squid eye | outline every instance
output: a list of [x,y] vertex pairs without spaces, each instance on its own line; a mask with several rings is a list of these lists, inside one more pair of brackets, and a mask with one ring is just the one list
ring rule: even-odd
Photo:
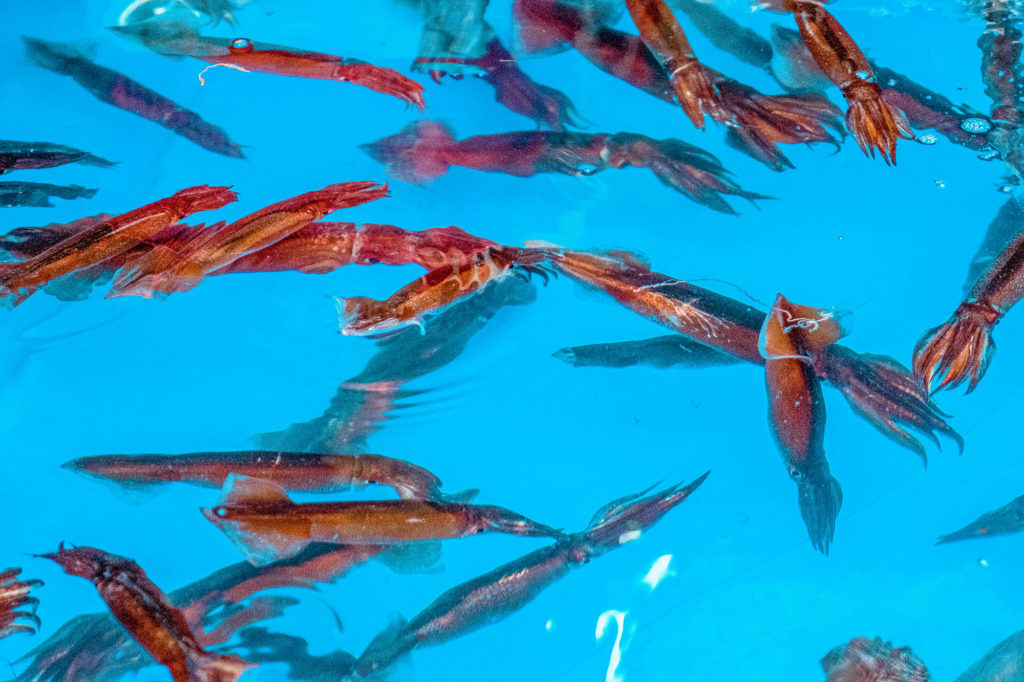
[[214,510],[215,515],[219,517],[224,517],[228,514],[226,507],[222,506],[217,506]]
[[240,38],[232,41],[230,45],[230,50],[233,52],[247,52],[253,49],[252,41],[247,38]]
[[798,481],[804,477],[801,471],[794,467],[790,467],[789,473],[792,479]]

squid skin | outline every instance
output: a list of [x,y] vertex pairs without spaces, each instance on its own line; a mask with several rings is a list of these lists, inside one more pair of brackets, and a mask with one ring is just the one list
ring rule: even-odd
[[258,44],[247,38],[218,38],[200,35],[184,22],[145,22],[145,23],[111,27],[115,32],[136,39],[155,51],[166,56],[177,57],[188,56],[217,65],[231,66],[236,69],[303,78],[349,82],[398,98],[407,104],[415,105],[422,112],[425,106],[422,94],[423,86],[394,70],[376,66],[364,61],[269,44]]
[[719,101],[709,73],[696,57],[681,27],[669,8],[662,0],[626,0],[626,5],[644,43],[655,57],[663,70],[669,75],[673,91],[681,106],[696,128],[703,129],[705,115],[710,115],[715,120],[721,122],[727,119],[727,114]]
[[220,223],[192,233],[178,233],[177,238],[158,245],[126,264],[115,280],[107,298],[132,295],[145,297],[191,290],[208,274],[245,255],[255,252],[291,235],[315,220],[335,211],[369,202],[388,196],[388,188],[370,181],[335,184],[272,204],[229,224]]
[[1024,496],[1020,496],[1003,506],[985,513],[969,524],[954,532],[940,537],[936,544],[942,544],[971,539],[977,539],[1015,533],[1024,530]]
[[212,187],[203,185],[184,189],[169,197],[93,225],[63,240],[28,260],[13,264],[5,264],[0,273],[0,293],[7,292],[15,297],[14,304],[19,303],[39,286],[80,269],[95,265],[134,248],[190,214],[201,211],[217,209],[235,200],[238,196],[227,187]]
[[1024,230],[1016,235],[981,275],[949,321],[926,332],[915,347],[913,363],[915,375],[927,390],[936,391],[947,387],[954,388],[967,380],[967,394],[974,390],[984,375],[995,352],[993,332],[995,326],[1002,318],[1024,295]]
[[[383,552],[386,548],[379,546],[349,546],[315,545],[291,559],[259,568],[243,562],[223,568],[202,579],[168,594],[169,601],[180,610],[201,646],[210,647],[232,639],[231,628],[249,625],[260,617],[274,615],[262,607],[290,605],[290,600],[263,601],[258,610],[246,609],[255,601],[250,597],[259,591],[280,587],[313,588],[317,582],[332,582],[352,568]],[[76,616],[44,642],[22,658],[32,660],[17,678],[17,682],[36,682],[43,680],[70,682],[85,679],[101,682],[113,682],[152,663],[152,659],[108,612]],[[250,617],[238,617],[248,612]]]
[[909,647],[893,648],[892,644],[878,637],[871,639],[864,637],[856,637],[846,644],[835,648],[820,661],[827,676],[826,682],[928,682],[931,678],[929,671],[923,662]]
[[286,490],[313,493],[335,493],[372,484],[391,486],[402,498],[440,501],[465,501],[478,491],[468,491],[451,496],[441,492],[441,480],[425,469],[403,460],[371,454],[346,455],[272,451],[243,451],[239,452],[204,452],[179,455],[147,454],[125,455],[102,455],[78,458],[61,465],[66,469],[104,480],[109,480],[129,488],[144,487],[170,482],[180,482],[199,486],[221,488],[230,474],[244,475],[272,482]]
[[311,543],[391,545],[407,542],[467,537],[487,530],[525,536],[562,537],[563,533],[504,508],[495,506],[405,499],[397,500],[338,502],[299,504],[292,502],[283,489],[272,482],[232,474],[228,478],[218,507],[201,509],[204,516],[226,534],[255,566],[293,557]]
[[50,200],[51,196],[67,200],[72,200],[80,198],[92,198],[98,190],[85,188],[79,185],[58,185],[46,183],[30,182],[9,182],[0,182],[0,207],[16,207],[20,206],[35,207],[53,207],[54,205]]
[[497,172],[519,177],[551,172],[578,177],[589,176],[609,168],[644,167],[653,171],[661,182],[695,201],[720,212],[735,213],[721,195],[735,195],[752,201],[767,197],[744,190],[731,180],[717,158],[702,149],[673,138],[658,140],[634,133],[596,134],[543,131],[527,131],[475,136],[456,141],[448,127],[438,121],[417,121],[396,134],[361,147],[365,153],[385,164],[389,175],[410,183],[425,183],[443,175],[453,165],[488,172]]
[[[622,305],[693,340],[744,361],[762,365],[766,362],[758,347],[759,336],[767,314],[746,304],[679,279],[655,272],[634,256],[619,253],[612,255],[570,250],[555,246],[533,244],[550,255],[553,266],[561,273],[586,286],[606,292]],[[944,417],[907,369],[888,356],[858,353],[838,343],[823,345],[815,344],[810,353],[815,373],[843,393],[853,409],[889,438],[925,457],[924,446],[904,428],[909,427],[938,443],[936,432],[950,438],[963,448],[962,438],[945,422]]]
[[819,325],[833,328],[823,334],[819,329],[811,332],[795,323],[794,319],[808,319],[779,293],[765,321],[759,341],[765,357],[765,377],[769,407],[769,422],[772,434],[785,462],[788,474],[797,486],[799,507],[813,547],[827,556],[834,536],[836,518],[842,503],[842,493],[838,482],[831,474],[824,450],[825,406],[819,379],[814,370],[809,354],[817,341],[810,337],[816,332],[826,337],[821,345],[833,344],[839,337],[839,329],[834,320],[827,320]]
[[496,37],[488,42],[486,54],[475,58],[439,57],[420,56],[415,60],[414,67],[429,67],[438,82],[443,72],[432,70],[450,64],[456,64],[474,67],[482,72],[482,79],[494,87],[496,100],[511,111],[529,117],[541,126],[557,131],[565,130],[566,126],[583,127],[583,122],[571,101],[565,94],[553,88],[536,83],[520,69],[515,59]]
[[103,167],[113,167],[115,163],[81,150],[58,144],[46,142],[33,142],[6,140],[0,140],[0,175],[15,170],[50,168],[72,163]]
[[21,568],[7,568],[0,572],[0,639],[15,634],[34,634],[40,625],[40,620],[36,614],[36,610],[39,600],[31,594],[32,590],[44,586],[41,580],[20,580],[19,576],[21,572]]
[[454,262],[442,265],[401,289],[386,300],[380,301],[364,297],[337,298],[340,332],[347,335],[373,335],[392,332],[404,326],[415,325],[423,326],[425,317],[436,313],[496,282],[513,275],[527,278],[531,275],[538,275],[547,280],[547,270],[539,263],[544,258],[535,252],[513,247],[489,247],[474,254],[466,267]]
[[65,548],[62,542],[58,552],[40,556],[54,561],[63,568],[68,575],[78,576],[93,582],[112,614],[152,656],[155,660],[168,668],[175,682],[231,682],[239,677],[252,665],[235,656],[225,656],[207,652],[198,643],[182,613],[171,605],[166,597],[135,562],[91,547]]
[[349,680],[377,679],[399,658],[417,647],[434,645],[460,637],[510,616],[577,567],[639,537],[668,512],[692,494],[707,477],[706,473],[688,485],[679,484],[645,497],[647,491],[614,501],[597,512],[586,529],[561,539],[555,544],[535,551],[446,591],[408,623],[400,621],[374,639],[357,661]]
[[182,107],[171,100],[122,74],[94,63],[69,45],[22,36],[30,59],[42,68],[71,77],[94,96],[102,101],[156,123],[197,144],[210,151],[234,158],[244,158],[241,147],[230,140],[224,130],[205,121],[196,113]]
[[913,133],[903,113],[885,100],[869,63],[858,46],[831,14],[822,5],[802,0],[768,0],[765,5],[778,11],[792,12],[804,41],[821,70],[842,92],[848,103],[846,118],[847,126],[863,151],[873,158],[876,148],[887,165],[895,164],[895,151],[898,138],[913,139]]

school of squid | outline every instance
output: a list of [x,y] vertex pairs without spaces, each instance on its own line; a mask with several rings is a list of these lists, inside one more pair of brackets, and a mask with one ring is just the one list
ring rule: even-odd
[[[202,515],[240,554],[238,562],[176,589],[154,583],[126,545],[100,549],[41,529],[37,547],[4,547],[0,567],[32,551],[21,567],[0,570],[0,637],[34,635],[46,617],[47,589],[31,570],[43,560],[92,583],[107,611],[77,615],[11,665],[16,681],[120,680],[150,665],[165,666],[175,682],[228,682],[268,663],[285,664],[293,680],[387,680],[399,660],[512,617],[575,569],[643,537],[676,506],[716,485],[710,467],[695,465],[685,477],[651,470],[646,490],[624,489],[577,528],[561,529],[502,505],[477,503],[478,489],[451,491],[434,472],[409,460],[371,452],[368,442],[415,391],[406,385],[453,363],[502,307],[528,306],[551,289],[570,286],[601,296],[611,331],[624,308],[667,329],[653,338],[550,348],[555,358],[574,367],[685,369],[735,365],[762,381],[764,394],[737,392],[736,400],[766,400],[768,437],[754,457],[781,458],[782,470],[764,485],[802,522],[813,559],[843,544],[843,489],[825,452],[827,385],[870,427],[863,439],[887,438],[927,465],[932,450],[965,451],[965,439],[936,401],[945,388],[972,391],[1024,349],[1010,347],[995,361],[994,328],[1024,295],[1024,203],[1009,195],[969,264],[962,301],[949,300],[950,319],[917,334],[920,340],[899,357],[848,346],[837,301],[791,299],[782,291],[763,304],[745,294],[659,272],[657,260],[628,249],[550,242],[543,226],[529,225],[520,244],[491,240],[485,226],[416,226],[344,221],[344,211],[371,204],[386,215],[393,182],[427,186],[454,167],[525,178],[546,172],[584,180],[608,169],[646,168],[684,204],[673,209],[695,222],[710,211],[737,215],[773,198],[740,182],[717,156],[684,139],[624,131],[595,131],[566,94],[527,75],[523,65],[571,50],[603,74],[680,109],[679,134],[718,128],[731,150],[786,176],[801,172],[784,152],[787,145],[809,145],[825,155],[853,143],[874,163],[896,174],[899,148],[944,140],[1002,164],[1007,195],[1024,182],[1024,100],[1021,10],[1018,0],[983,0],[964,10],[986,23],[978,42],[988,112],[975,110],[866,57],[868,39],[844,30],[842,9],[810,0],[766,0],[755,5],[779,19],[768,37],[746,26],[736,7],[698,0],[422,0],[412,2],[424,26],[418,54],[408,54],[409,74],[374,64],[368,53],[340,56],[270,43],[243,33],[246,15],[259,4],[221,0],[136,1],[126,8],[110,34],[168,68],[226,78],[249,72],[368,88],[382,107],[401,103],[412,120],[401,130],[358,146],[382,171],[376,178],[335,177],[295,196],[258,197],[261,208],[245,215],[231,205],[248,198],[245,184],[215,186],[194,167],[195,183],[130,207],[100,193],[104,205],[68,222],[12,227],[0,234],[0,301],[11,317],[45,296],[70,306],[92,297],[163,299],[192,291],[211,277],[265,273],[332,274],[348,266],[417,266],[425,273],[382,300],[349,291],[334,297],[340,335],[372,338],[375,348],[361,372],[343,381],[322,416],[256,437],[256,450],[184,453],[73,452],[63,469],[143,497],[179,485],[206,489]],[[487,533],[539,539],[543,546],[449,588],[413,617],[394,621],[360,652],[312,653],[305,639],[271,629],[268,622],[303,601],[271,590],[334,584],[363,564],[376,561],[397,572],[437,571],[443,542]],[[54,84],[66,75],[91,95],[74,102],[83,118],[107,115],[95,99],[158,125],[210,153],[251,164],[227,130],[135,79],[99,63],[79,45],[23,34],[26,67]],[[84,165],[120,174],[123,164],[58,142],[0,140],[0,188],[0,207],[49,207],[52,199],[92,202],[100,189],[20,180],[38,170]],[[824,653],[820,663],[828,682],[922,682],[932,679],[925,662],[911,650],[867,633]],[[530,120],[530,127],[459,137],[448,122],[427,115],[433,93],[469,76],[487,85],[497,106]],[[940,545],[1024,531],[1023,495],[994,510],[962,509],[966,526],[937,538]],[[995,645],[956,681],[1024,680],[1024,629]],[[762,92],[707,65],[720,62],[753,70],[773,91]],[[728,56],[695,53],[687,33]],[[511,17],[511,36],[487,22],[497,13]],[[349,499],[347,491],[365,488],[379,494]],[[528,650],[516,664],[531,670]]]

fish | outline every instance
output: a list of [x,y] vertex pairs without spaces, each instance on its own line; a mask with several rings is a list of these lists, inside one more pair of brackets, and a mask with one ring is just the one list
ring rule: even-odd
[[7,568],[0,572],[0,639],[19,633],[34,634],[41,624],[36,612],[39,600],[31,594],[33,590],[43,586],[43,582],[35,579],[25,580],[19,579],[21,568]]
[[233,158],[244,158],[241,146],[231,141],[225,130],[203,120],[200,116],[127,76],[92,62],[86,55],[67,44],[22,36],[28,56],[37,66],[72,78],[97,99],[156,123],[210,151]]
[[207,652],[200,646],[181,612],[170,604],[167,598],[134,561],[91,547],[66,548],[62,542],[57,552],[40,556],[55,562],[69,575],[85,578],[94,584],[113,615],[155,660],[168,668],[175,682],[230,682],[239,678],[252,665],[235,656],[226,656]]
[[969,524],[954,532],[940,537],[936,544],[942,544],[971,539],[977,539],[1015,533],[1024,530],[1024,495],[1016,498],[1003,506],[985,513]]
[[447,590],[410,621],[400,620],[374,638],[356,662],[349,680],[378,679],[395,661],[415,648],[434,645],[460,637],[509,617],[571,571],[608,552],[640,538],[669,511],[687,499],[707,479],[708,472],[688,484],[672,486],[650,495],[648,490],[616,500],[598,510],[585,529],[494,569],[478,577]]
[[50,168],[72,163],[108,168],[117,164],[82,150],[54,143],[6,140],[0,140],[0,175],[15,170]]
[[230,539],[255,566],[295,556],[311,543],[392,545],[406,542],[458,538],[486,531],[493,531],[526,536],[561,537],[564,533],[501,507],[437,502],[412,499],[295,504],[278,484],[232,473],[227,478],[218,507],[200,509],[203,515]]
[[927,682],[932,678],[924,662],[908,647],[893,648],[892,644],[878,637],[871,639],[864,637],[856,637],[846,644],[835,648],[822,659],[821,664],[827,676],[827,682]]
[[79,185],[59,185],[35,182],[6,181],[0,183],[0,207],[16,207],[20,206],[35,207],[51,207],[55,206],[50,200],[51,196],[67,200],[72,200],[80,198],[92,198],[98,190],[94,188],[88,189]]
[[348,82],[365,87],[380,93],[390,95],[415,106],[422,112],[425,107],[422,85],[392,69],[381,67],[359,60],[271,44],[256,43],[248,38],[220,38],[200,35],[188,23],[162,21],[140,23],[110,27],[117,33],[137,40],[158,53],[170,57],[191,57],[220,66],[229,66],[236,70],[249,71],[304,78]]
[[734,210],[721,195],[733,195],[752,201],[769,197],[744,190],[730,178],[718,159],[704,150],[674,138],[659,140],[635,133],[595,134],[546,131],[524,131],[474,136],[456,141],[449,127],[437,121],[421,120],[409,125],[396,134],[359,147],[366,153],[386,165],[386,172],[393,177],[416,184],[426,183],[444,174],[452,165],[522,177],[551,172],[577,177],[588,177],[609,168],[641,167],[650,169],[661,182],[694,201],[720,212],[735,214]]
[[372,454],[348,455],[255,450],[235,452],[202,452],[179,455],[151,454],[121,455],[117,454],[82,457],[66,462],[62,468],[133,489],[144,488],[169,482],[178,482],[205,487],[222,488],[229,475],[236,474],[273,482],[288,491],[315,493],[336,493],[371,484],[391,486],[401,498],[453,502],[469,502],[478,491],[471,490],[449,495],[441,491],[441,480],[425,469],[403,460]]

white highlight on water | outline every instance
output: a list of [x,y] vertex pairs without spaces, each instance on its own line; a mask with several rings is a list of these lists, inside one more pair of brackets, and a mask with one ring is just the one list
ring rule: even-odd
[[606,673],[605,682],[623,682],[623,676],[617,674],[617,669],[621,661],[621,646],[624,628],[624,620],[626,612],[614,610],[609,610],[599,615],[595,632],[595,640],[601,640],[611,620],[616,621],[617,629],[615,639],[609,661],[609,665]]
[[675,575],[675,572],[670,570],[670,564],[673,557],[671,554],[666,554],[655,560],[648,572],[641,581],[646,583],[653,591],[664,578],[670,575]]

